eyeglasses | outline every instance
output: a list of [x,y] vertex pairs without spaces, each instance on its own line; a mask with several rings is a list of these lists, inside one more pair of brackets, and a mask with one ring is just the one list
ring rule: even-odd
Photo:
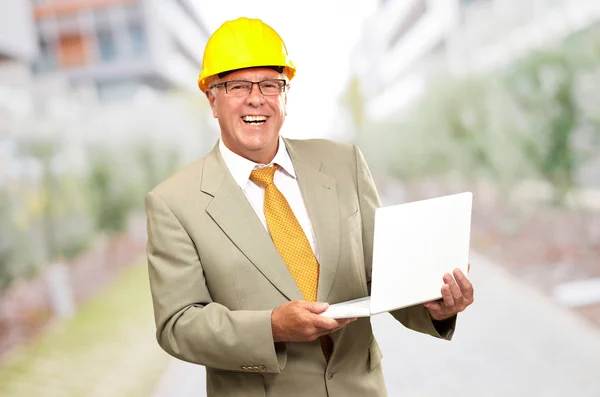
[[251,94],[254,84],[257,84],[261,94],[266,96],[273,95],[277,95],[285,91],[286,85],[286,80],[282,79],[270,79],[257,82],[253,82],[244,80],[233,80],[212,85],[210,88],[216,88],[225,87],[226,94],[236,96],[245,96]]

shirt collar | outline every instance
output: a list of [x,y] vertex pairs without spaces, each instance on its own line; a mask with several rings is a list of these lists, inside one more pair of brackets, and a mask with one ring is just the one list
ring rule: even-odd
[[244,189],[249,179],[251,171],[257,168],[261,168],[275,164],[278,164],[282,170],[290,176],[296,179],[296,174],[291,159],[281,136],[280,135],[278,143],[278,149],[274,158],[269,164],[259,164],[238,155],[227,148],[221,138],[219,141],[219,149],[222,157],[229,170],[237,184],[243,189]]

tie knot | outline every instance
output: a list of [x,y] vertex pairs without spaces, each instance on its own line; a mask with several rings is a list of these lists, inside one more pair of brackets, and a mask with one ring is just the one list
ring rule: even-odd
[[250,175],[250,179],[263,187],[265,187],[273,183],[274,174],[278,166],[276,163],[275,165],[261,168],[253,170]]

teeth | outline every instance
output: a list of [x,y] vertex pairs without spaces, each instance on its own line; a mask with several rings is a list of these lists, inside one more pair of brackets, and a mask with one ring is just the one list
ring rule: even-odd
[[247,115],[249,116],[243,116],[242,119],[246,122],[262,122],[267,120],[267,117],[265,116],[251,116]]

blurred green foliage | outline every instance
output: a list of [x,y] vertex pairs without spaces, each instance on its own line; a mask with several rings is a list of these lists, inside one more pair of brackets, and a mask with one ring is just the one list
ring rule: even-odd
[[144,195],[165,178],[181,166],[181,159],[178,150],[174,147],[165,146],[150,140],[143,140],[125,148],[117,149],[109,147],[92,147],[88,150],[91,154],[89,174],[87,178],[87,186],[94,222],[97,230],[108,234],[126,231],[128,216],[133,210],[143,208]]
[[148,192],[169,175],[176,171],[182,164],[181,153],[174,147],[164,147],[155,142],[144,140],[134,147],[136,160],[140,166],[142,187],[143,192]]
[[[429,178],[441,180],[454,177],[469,180],[483,178],[491,181],[505,191],[527,178],[547,181],[553,190],[553,202],[563,204],[567,194],[577,182],[577,170],[587,161],[600,153],[600,110],[597,106],[600,101],[600,27],[594,27],[566,41],[528,53],[502,69],[480,74],[455,75],[438,70],[429,80],[424,95],[395,119],[386,123],[366,122],[360,127],[362,139],[373,157],[385,166],[386,171],[405,181]],[[362,109],[354,103],[359,95],[354,94],[345,99],[350,110],[362,120]],[[347,90],[347,94],[354,93],[352,81]]]
[[573,147],[573,137],[577,130],[578,112],[574,89],[574,83],[577,73],[577,64],[572,64],[564,51],[548,51],[535,53],[519,62],[505,77],[512,98],[528,119],[528,125],[536,139],[522,140],[520,149],[525,152],[537,174],[554,186],[555,201],[559,203],[563,201],[568,191],[573,187],[578,154]]
[[69,263],[90,247],[95,237],[100,234],[117,234],[127,230],[129,217],[132,212],[143,209],[144,194],[181,166],[181,158],[176,148],[145,140],[119,148],[95,145],[87,147],[85,151],[86,165],[81,169],[60,166],[60,159],[66,157],[65,144],[57,135],[50,139],[37,136],[21,140],[19,156],[35,165],[33,174],[10,185],[0,185],[0,290],[7,288],[14,279],[31,275],[40,271],[47,265],[56,261]]
[[106,239],[102,237],[127,232],[130,226],[137,236],[145,194],[186,162],[195,159],[214,143],[215,136],[208,123],[208,105],[202,96],[185,91],[163,92],[140,91],[137,96],[123,103],[99,103],[80,98],[74,93],[66,90],[50,97],[41,97],[32,112],[18,119],[15,125],[15,134],[7,137],[10,149],[9,172],[0,174],[0,241],[0,291],[9,286],[15,279],[37,275],[52,263],[70,264],[96,243],[110,251],[112,238]]
[[11,199],[6,189],[0,190],[0,290],[7,287],[12,277],[14,272],[11,265],[14,260],[15,251],[14,247],[15,243],[11,237],[16,235],[16,229],[12,215],[12,207]]
[[91,157],[91,162],[88,180],[89,197],[91,205],[91,210],[95,225],[98,231],[110,233],[116,233],[124,231],[127,225],[127,215],[135,206],[135,186],[125,180],[127,176],[127,172],[115,160],[108,149],[99,149],[94,151]]

